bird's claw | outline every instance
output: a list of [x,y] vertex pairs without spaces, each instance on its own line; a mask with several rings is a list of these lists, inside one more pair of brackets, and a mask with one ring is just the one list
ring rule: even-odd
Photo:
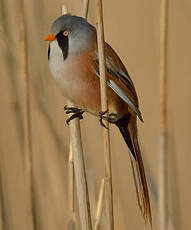
[[66,114],[74,113],[66,120],[66,122],[69,126],[70,121],[74,119],[75,118],[83,119],[83,116],[82,116],[84,112],[84,111],[78,108],[74,107],[72,107],[64,106],[64,110],[66,111]]
[[114,113],[109,114],[108,116],[104,116],[108,111],[109,110],[105,110],[107,111],[99,112],[99,119],[100,125],[107,129],[109,128],[107,127],[106,126],[103,122],[103,120],[105,120],[109,122],[110,123],[114,123],[118,120],[116,118],[112,118],[112,117],[116,117],[118,115]]

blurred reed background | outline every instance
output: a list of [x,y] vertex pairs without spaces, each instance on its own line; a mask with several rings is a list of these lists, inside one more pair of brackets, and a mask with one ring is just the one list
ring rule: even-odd
[[[64,2],[73,14],[81,15],[83,2],[79,0],[54,0],[32,0],[24,1],[24,19],[26,27],[26,34],[28,61],[28,71],[30,102],[30,113],[32,160],[32,180],[33,188],[32,192],[34,212],[33,227],[27,217],[27,208],[28,196],[25,192],[25,187],[24,114],[24,79],[21,75],[20,62],[21,58],[20,36],[19,32],[20,24],[20,1],[0,0],[0,48],[1,92],[0,102],[1,106],[0,133],[0,229],[11,230],[37,229],[41,230],[68,229],[68,222],[71,216],[69,209],[68,174],[69,129],[65,122],[66,118],[63,108],[66,102],[55,85],[49,71],[47,57],[47,44],[43,41],[45,36],[48,32],[51,24],[60,14],[60,7]],[[157,203],[158,199],[157,188],[157,179],[159,123],[159,25],[160,1],[122,1],[106,0],[104,6],[105,38],[117,52],[129,71],[136,86],[140,102],[140,106],[144,119],[144,124],[139,123],[139,134],[144,154],[143,156],[149,185],[154,223],[154,227],[157,222]],[[190,88],[191,80],[189,76],[191,72],[191,47],[190,43],[191,37],[190,25],[191,15],[191,2],[187,0],[180,1],[169,1],[168,18],[167,92],[168,156],[168,183],[169,229],[189,229],[191,222],[190,216],[191,206],[190,198],[191,188],[189,181],[191,156],[190,151],[190,119],[191,111],[190,104],[191,92]],[[114,211],[116,229],[146,229],[138,208],[127,148],[116,128],[111,127],[111,137],[113,169]],[[82,129],[88,184],[93,215],[98,197],[100,183],[104,173],[104,162],[102,140],[102,131],[96,118],[87,114],[81,123]],[[95,1],[90,1],[90,8],[88,20],[95,25]],[[100,229],[104,229],[104,224]]]

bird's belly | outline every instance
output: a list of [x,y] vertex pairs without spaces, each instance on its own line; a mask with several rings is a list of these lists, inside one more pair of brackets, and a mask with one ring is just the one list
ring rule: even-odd
[[78,58],[74,57],[68,57],[64,62],[63,58],[62,60],[49,60],[50,69],[54,79],[57,85],[61,90],[62,94],[68,99],[72,101],[76,106],[97,116],[101,110],[100,100],[99,83],[99,79],[93,72],[93,71],[85,66],[80,66],[80,62]]
[[69,96],[72,94],[76,79],[74,78],[76,77],[74,63],[71,62],[73,61],[68,60],[68,59],[64,61],[63,59],[61,60],[55,60],[53,59],[49,61],[50,69],[53,77],[57,85],[61,90],[63,95],[68,97]]

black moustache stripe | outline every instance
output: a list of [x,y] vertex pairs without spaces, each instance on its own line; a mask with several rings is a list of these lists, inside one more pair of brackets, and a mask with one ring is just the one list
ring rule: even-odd
[[49,43],[48,52],[48,61],[50,57],[50,45]]
[[63,33],[63,31],[62,31],[56,35],[57,40],[58,44],[60,47],[62,51],[63,55],[63,59],[65,60],[67,58],[68,54],[68,46],[69,48],[68,40],[68,36],[64,36]]

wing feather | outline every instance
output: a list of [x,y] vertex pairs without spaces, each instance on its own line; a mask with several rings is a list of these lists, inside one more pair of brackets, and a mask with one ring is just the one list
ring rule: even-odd
[[[106,67],[106,73],[108,74],[108,78],[107,83],[108,85],[122,100],[126,102],[137,115],[142,122],[143,120],[140,110],[139,109],[138,100],[134,85],[125,67],[120,59],[113,49],[106,43],[105,44]],[[99,66],[98,53],[95,54],[95,59],[94,63],[96,75],[99,77]]]
[[143,120],[143,119],[141,115],[141,112],[139,110],[134,104],[131,100],[121,89],[115,82],[111,80],[107,80],[108,87],[109,86],[110,86],[118,96],[128,104],[137,115],[140,119],[142,122]]

